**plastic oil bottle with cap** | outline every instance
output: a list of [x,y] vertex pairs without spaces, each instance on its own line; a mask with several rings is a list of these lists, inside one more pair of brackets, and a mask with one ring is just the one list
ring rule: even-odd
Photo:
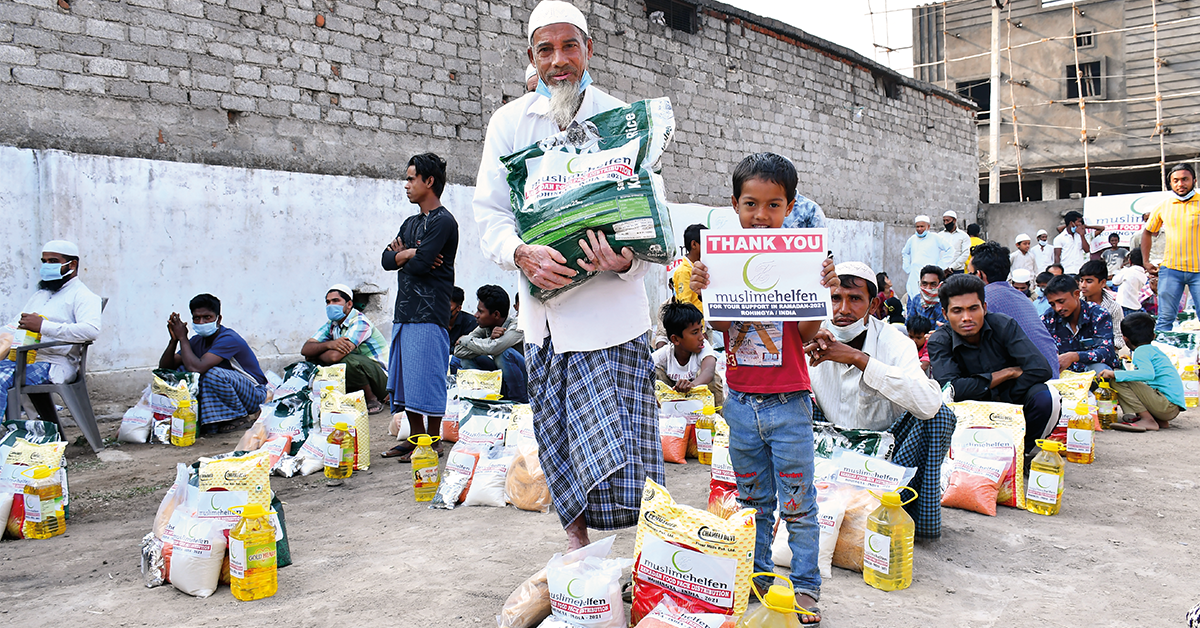
[[1117,401],[1117,396],[1107,380],[1101,379],[1095,394],[1098,410],[1098,418],[1102,429],[1108,430],[1113,423],[1118,421],[1116,409]]
[[176,446],[189,446],[195,443],[198,426],[197,417],[189,399],[182,399],[172,415],[171,424],[171,443]]
[[230,587],[234,598],[243,601],[250,601],[273,596],[277,590],[276,531],[270,520],[269,514],[260,503],[251,503],[242,508],[241,518],[229,534]]
[[1200,403],[1200,380],[1197,373],[1197,365],[1191,364],[1184,367],[1184,371],[1181,378],[1183,382],[1184,390],[1185,404],[1187,408],[1196,408]]
[[26,539],[47,539],[65,533],[65,516],[63,506],[63,498],[62,485],[58,475],[58,469],[51,469],[45,466],[37,466],[22,474],[32,479],[25,485],[23,493],[25,526],[23,532]]
[[697,442],[697,456],[699,464],[712,465],[712,452],[714,421],[713,417],[718,409],[711,405],[705,405],[696,420],[695,425],[695,431]]
[[349,432],[348,424],[344,422],[337,422],[327,438],[326,448],[323,459],[325,478],[332,480],[340,480],[351,477],[353,470],[353,462],[355,447],[354,438]]
[[912,581],[915,522],[902,506],[918,498],[916,492],[907,487],[901,487],[912,492],[913,496],[907,501],[902,501],[899,492],[885,492],[880,497],[881,505],[868,517],[863,548],[863,578],[866,583],[882,591],[891,591],[904,589],[910,586]]
[[436,493],[440,482],[439,459],[438,453],[432,449],[432,445],[441,438],[422,434],[413,436],[407,440],[417,446],[411,456],[414,493],[416,502],[427,502],[432,500]]
[[1074,414],[1068,418],[1068,425],[1066,447],[1066,459],[1070,462],[1084,464],[1091,464],[1094,460],[1094,423],[1090,414],[1090,408],[1086,403],[1081,401],[1076,405]]
[[1057,514],[1060,509],[1063,490],[1065,483],[1064,478],[1066,464],[1059,453],[1064,447],[1061,442],[1039,439],[1036,443],[1041,449],[1031,462],[1029,476],[1026,486],[1026,509],[1034,513],[1048,516]]
[[763,576],[770,576],[786,582],[787,586],[776,584],[771,585],[765,595],[759,593],[758,589],[752,585],[752,590],[760,597],[761,605],[757,608],[744,614],[736,624],[736,628],[798,628],[802,625],[796,613],[812,615],[809,611],[797,606],[795,599],[795,594],[789,581],[776,574],[768,572],[759,572],[751,575],[752,578]]

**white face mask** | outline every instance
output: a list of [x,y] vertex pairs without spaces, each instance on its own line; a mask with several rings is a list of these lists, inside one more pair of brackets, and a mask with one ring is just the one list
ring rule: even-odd
[[850,325],[843,327],[836,326],[829,320],[824,321],[822,325],[825,329],[829,330],[834,337],[840,342],[847,343],[853,340],[866,330],[865,319],[859,319]]
[[1172,192],[1180,201],[1186,201],[1191,199],[1196,193],[1196,190],[1193,186],[1193,189],[1189,191],[1186,195],[1180,195],[1176,193]]

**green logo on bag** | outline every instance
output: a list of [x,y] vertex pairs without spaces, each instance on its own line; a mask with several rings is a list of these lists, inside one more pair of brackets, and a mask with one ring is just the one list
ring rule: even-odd
[[578,599],[581,597],[571,592],[571,588],[578,579],[571,579],[568,583],[566,590],[568,596],[574,598]]
[[678,572],[683,574],[690,573],[691,569],[684,569],[678,565],[677,560],[678,555],[682,552],[677,551],[673,553],[671,559],[672,565]]
[[[751,281],[749,269],[752,262],[762,253],[751,256],[746,262],[743,269],[743,279],[746,286],[750,289],[756,292],[767,292],[775,288],[778,283],[778,278],[771,286],[763,288],[756,285]],[[764,275],[768,274],[773,268],[773,264],[764,264],[757,269],[756,275],[758,279],[765,279]]]

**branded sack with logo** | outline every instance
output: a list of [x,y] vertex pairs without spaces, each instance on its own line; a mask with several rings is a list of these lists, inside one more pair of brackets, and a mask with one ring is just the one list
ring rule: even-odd
[[[510,594],[502,608],[501,614],[496,617],[499,628],[533,628],[540,625],[551,613],[551,601],[549,588],[548,567],[540,570],[520,585]],[[610,536],[563,555],[561,563],[567,565],[590,557],[605,558],[610,552],[616,536]]]
[[996,516],[997,496],[1001,483],[1008,474],[1009,460],[997,460],[961,454],[952,461],[948,484],[943,493],[941,506],[968,510],[991,516]]
[[474,399],[478,400],[491,399],[498,399],[502,386],[502,372],[498,370],[494,371],[487,371],[472,369],[459,369],[455,377],[455,390],[459,399]]
[[273,411],[266,415],[266,426],[268,437],[273,438],[285,435],[291,437],[289,455],[296,456],[316,422],[316,413],[312,402],[311,395],[306,391],[301,391],[296,393],[280,397],[274,402]]
[[480,458],[463,502],[464,506],[481,506],[504,507],[507,503],[505,490],[506,484],[506,479],[516,453],[516,446],[495,445],[488,452],[486,456]]
[[197,400],[199,381],[199,374],[191,372],[154,369],[151,387],[150,406],[154,416],[154,424],[151,432],[155,441],[170,444],[171,419],[182,400],[190,401],[191,409],[200,417],[200,408]]
[[437,509],[454,509],[465,497],[471,486],[472,479],[481,456],[486,449],[481,450],[475,445],[470,445],[460,441],[450,451],[446,456],[446,464],[438,490],[431,503],[430,508]]
[[907,486],[915,475],[917,469],[905,467],[845,449],[839,449],[834,452],[833,461],[835,468],[831,481],[838,486],[829,488],[840,493],[838,497],[845,506],[845,510],[832,557],[832,565],[861,572],[867,520],[869,516],[880,504],[880,500],[871,491],[877,494],[898,490],[902,486]]
[[729,455],[729,427],[722,417],[714,415],[713,441],[709,491],[707,511],[725,520],[738,511],[736,479]]
[[185,507],[174,512],[168,534],[164,539],[164,556],[169,582],[177,589],[189,595],[204,598],[215,592],[220,578],[227,544],[224,528],[214,520],[197,518],[188,514]]
[[358,471],[370,469],[370,436],[369,415],[367,411],[364,392],[360,391],[344,394],[335,391],[321,396],[321,431],[324,436],[329,436],[337,422],[345,422],[349,426],[351,435],[354,439],[354,470]]
[[1007,461],[1008,470],[999,488],[996,498],[999,505],[1025,509],[1024,458],[1025,422],[1022,407],[1018,405],[993,402],[967,401],[949,405],[957,416],[956,429],[952,437],[950,451],[941,468],[943,493],[949,484],[953,461],[962,456],[967,456]]
[[151,407],[152,386],[147,386],[137,404],[124,413],[119,429],[117,438],[119,442],[144,443],[149,441],[152,427],[154,423],[154,413]]
[[659,426],[661,446],[665,463],[687,464],[685,458],[688,446],[687,431],[688,422],[685,416],[673,415],[659,415]]
[[894,435],[884,431],[860,430],[839,430],[832,423],[813,421],[815,448],[815,456],[823,458],[831,458],[836,450],[840,448],[861,453],[872,457],[889,460],[894,452],[895,442]]
[[266,509],[270,508],[271,498],[270,473],[271,466],[269,453],[265,449],[247,454],[217,459],[213,458],[199,458],[199,491],[204,492],[214,491],[240,493],[243,497],[242,505],[249,503],[259,503]]
[[[1051,391],[1059,395],[1058,407],[1060,408],[1058,423],[1046,439],[1067,445],[1068,419],[1075,413],[1071,412],[1080,402],[1087,403],[1091,385],[1095,378],[1095,373],[1090,370],[1080,373],[1064,370],[1058,379],[1053,379],[1046,382]],[[1094,423],[1099,431],[1098,416]]]
[[663,600],[634,627],[637,628],[735,628],[735,620],[733,616],[716,613],[692,613],[680,606],[668,596],[664,596]]
[[604,232],[615,251],[629,246],[637,258],[664,265],[670,261],[675,245],[658,162],[674,134],[674,117],[669,98],[659,98],[637,102],[595,115],[582,123],[574,122],[568,129],[501,159],[507,169],[512,207],[520,237],[527,244],[551,246],[565,257],[568,266],[579,272],[566,287],[549,291],[531,286],[531,294],[544,302],[582,283],[596,273],[587,273],[576,261],[586,257],[578,243],[588,230]]
[[634,591],[632,618],[635,623],[648,614],[668,595],[690,612],[743,615],[748,603],[755,543],[755,510],[747,508],[725,518],[675,502],[665,488],[648,479],[644,487],[635,545],[635,563],[632,576]]
[[[0,491],[12,494],[8,513],[4,520],[4,529],[0,531],[0,537],[5,533],[12,538],[24,539],[30,523],[25,516],[24,489],[30,478],[28,474],[31,467],[46,466],[58,474],[62,488],[62,501],[65,518],[70,519],[69,503],[70,497],[67,479],[65,452],[66,443],[61,441],[40,443],[30,442],[16,434],[22,434],[36,438],[49,434],[34,424],[42,421],[26,421],[22,427],[9,432],[0,449]],[[16,422],[7,422],[11,428]],[[53,433],[57,437],[56,429]]]
[[[626,628],[629,624],[622,598],[620,581],[623,570],[633,562],[628,559],[606,559],[607,552],[602,556],[591,555],[579,560],[569,560],[561,554],[555,554],[546,567],[552,614],[578,628]],[[598,543],[606,543],[611,548],[612,542],[607,540]]]
[[508,402],[471,399],[463,399],[465,410],[461,417],[458,434],[458,442],[482,450],[498,444],[503,444],[511,421],[514,404]]
[[346,366],[344,363],[341,363],[328,366],[317,366],[313,376],[311,389],[316,393],[323,396],[328,388],[332,388],[334,392],[345,394]]

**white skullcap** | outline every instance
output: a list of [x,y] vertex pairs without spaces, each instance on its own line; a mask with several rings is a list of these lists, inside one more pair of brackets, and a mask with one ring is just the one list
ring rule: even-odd
[[325,294],[328,295],[328,293],[337,290],[353,298],[354,291],[346,285],[341,283],[337,283],[328,288]]
[[1038,237],[1042,236],[1043,235],[1048,235],[1047,231],[1043,229],[1039,229],[1036,235]]
[[531,78],[537,75],[537,70],[532,64],[528,64],[525,71],[525,75],[524,80],[527,81]]
[[1031,239],[1028,234],[1022,233],[1016,236],[1015,240],[1015,244],[1018,244],[1023,241],[1030,241]]
[[1019,268],[1012,271],[1012,282],[1017,283],[1029,283],[1032,278],[1029,270],[1024,268]]
[[958,217],[955,211],[951,210],[947,210],[943,215],[943,218],[948,217],[950,217],[956,220],[957,220]]
[[862,278],[872,285],[878,288],[876,281],[876,275],[868,265],[862,262],[853,261],[835,264],[835,271],[838,276],[850,276]]
[[66,240],[53,240],[48,242],[43,246],[42,253],[56,253],[72,257],[80,257],[78,246],[74,243]]
[[930,223],[930,218],[926,215],[919,215],[915,217],[914,223],[924,222],[926,223]]
[[585,15],[577,8],[568,2],[557,0],[544,0],[530,13],[527,35],[531,47],[534,33],[539,28],[553,24],[566,23],[575,26],[581,30],[585,36],[589,36]]

